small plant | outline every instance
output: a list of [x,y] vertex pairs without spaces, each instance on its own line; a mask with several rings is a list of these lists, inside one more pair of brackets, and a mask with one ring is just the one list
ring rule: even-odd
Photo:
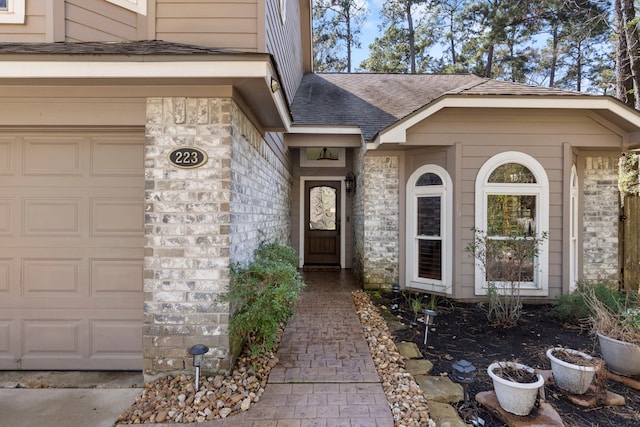
[[614,339],[638,345],[640,345],[640,304],[638,294],[633,292],[629,293],[612,290],[610,294],[615,296],[605,300],[597,291],[598,287],[585,287],[581,292],[586,303],[590,310],[591,314],[589,318],[593,333],[599,333]]
[[407,301],[410,308],[414,314],[413,325],[417,324],[418,317],[422,310],[423,305],[422,300],[423,296],[418,293],[414,293],[416,294],[411,294],[407,297]]
[[507,328],[516,326],[522,312],[522,304],[520,292],[520,286],[522,282],[533,281],[535,276],[536,260],[541,243],[548,238],[548,233],[544,232],[539,236],[520,235],[515,233],[499,239],[492,239],[483,231],[474,229],[474,241],[467,246],[467,250],[480,264],[484,273],[487,284],[488,307],[487,312],[487,318],[496,326]]
[[220,297],[231,304],[232,314],[229,327],[229,334],[248,344],[253,354],[270,352],[275,346],[280,329],[292,314],[294,305],[304,285],[302,278],[296,267],[297,255],[293,249],[274,242],[270,243],[262,242],[254,253],[254,261],[245,267],[236,264],[232,265],[228,292]]

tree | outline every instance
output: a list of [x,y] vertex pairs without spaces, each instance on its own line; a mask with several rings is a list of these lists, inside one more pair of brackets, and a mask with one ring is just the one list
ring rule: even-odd
[[591,68],[598,65],[603,45],[608,48],[606,43],[610,33],[609,27],[607,6],[598,0],[573,0],[569,3],[565,0],[546,0],[540,10],[544,32],[550,35],[546,47],[541,51],[542,59],[538,70],[548,69],[548,86],[553,87],[557,86],[581,91],[586,77],[593,74]]
[[383,31],[383,36],[375,39],[373,43],[369,46],[371,51],[370,56],[362,62],[361,67],[371,72],[403,72],[416,73],[419,69],[424,70],[424,64],[417,64],[428,59],[426,48],[434,43],[430,25],[416,25],[427,19],[427,8],[419,8],[427,4],[427,0],[386,0],[381,9],[382,22],[379,28]]
[[315,0],[313,12],[313,19],[314,69],[320,71],[352,72],[352,48],[360,48],[359,35],[367,15],[366,0]]

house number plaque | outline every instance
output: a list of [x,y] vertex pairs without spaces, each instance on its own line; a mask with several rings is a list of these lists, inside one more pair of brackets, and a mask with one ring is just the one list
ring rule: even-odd
[[208,159],[207,154],[200,149],[188,147],[173,149],[169,154],[169,160],[172,165],[179,168],[185,168],[187,169],[200,167],[206,163]]

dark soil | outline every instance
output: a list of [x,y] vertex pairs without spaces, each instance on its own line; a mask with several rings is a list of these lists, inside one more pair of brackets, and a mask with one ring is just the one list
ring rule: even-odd
[[[397,340],[414,341],[422,351],[424,357],[434,364],[432,375],[449,375],[452,371],[452,364],[462,359],[469,361],[477,368],[477,375],[474,382],[467,387],[471,401],[477,392],[492,390],[492,382],[487,373],[487,367],[493,362],[516,361],[536,369],[547,370],[552,369],[545,352],[552,347],[563,347],[581,351],[596,357],[600,356],[597,343],[587,330],[576,325],[563,324],[554,318],[551,305],[525,305],[517,326],[507,329],[491,326],[487,319],[485,307],[480,304],[451,302],[447,300],[440,303],[435,310],[437,314],[427,336],[427,348],[423,347],[425,324],[420,322],[413,326],[414,314],[405,303],[401,303],[397,315],[399,320],[406,325],[408,329],[395,332]],[[580,426],[617,427],[640,426],[640,392],[610,379],[606,382],[608,390],[623,396],[626,400],[626,406],[596,407],[584,408],[568,401],[564,392],[551,383],[545,386],[546,399],[560,415],[566,427]],[[476,412],[485,422],[486,427],[503,425],[503,423],[479,404]],[[373,297],[374,302],[386,311],[391,305],[391,294]]]

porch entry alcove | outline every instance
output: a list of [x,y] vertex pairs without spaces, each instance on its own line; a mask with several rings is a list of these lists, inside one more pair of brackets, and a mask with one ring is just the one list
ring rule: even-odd
[[341,181],[306,181],[304,188],[305,195],[304,202],[304,263],[305,267],[314,266],[340,266],[341,254],[340,246],[341,226]]

